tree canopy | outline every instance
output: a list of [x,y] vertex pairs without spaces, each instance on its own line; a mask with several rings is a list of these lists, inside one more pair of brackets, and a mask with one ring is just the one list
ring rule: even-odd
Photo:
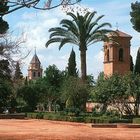
[[140,2],[136,1],[135,3],[131,3],[131,10],[133,11],[130,12],[131,20],[130,20],[133,25],[133,27],[136,31],[140,32]]

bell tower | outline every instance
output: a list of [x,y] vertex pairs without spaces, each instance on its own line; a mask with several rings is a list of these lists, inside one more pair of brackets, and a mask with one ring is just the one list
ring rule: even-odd
[[111,38],[116,41],[104,42],[104,75],[109,76],[115,73],[122,74],[122,75],[130,71],[130,45],[131,47],[130,41],[132,37],[129,35],[125,33],[118,30],[116,30],[116,35],[115,33],[111,33],[107,36]]
[[40,61],[36,53],[36,49],[35,52],[35,53],[29,65],[28,70],[28,79],[31,80],[35,80],[40,77],[42,77],[42,73],[43,69],[42,69]]

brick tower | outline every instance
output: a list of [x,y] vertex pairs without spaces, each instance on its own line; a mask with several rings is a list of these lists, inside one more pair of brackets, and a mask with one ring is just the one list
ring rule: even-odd
[[42,77],[42,73],[43,69],[42,69],[40,61],[36,53],[36,50],[35,53],[32,59],[28,68],[28,79],[31,80],[35,80],[40,77]]
[[132,37],[129,35],[125,33],[118,30],[116,30],[117,34],[112,34],[114,33],[107,35],[117,42],[109,41],[111,42],[105,42],[104,45],[104,74],[107,76],[109,76],[115,73],[121,74],[125,74],[126,72],[130,71],[130,41]]

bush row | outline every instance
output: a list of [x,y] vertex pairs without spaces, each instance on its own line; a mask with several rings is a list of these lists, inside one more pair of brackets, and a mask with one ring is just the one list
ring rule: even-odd
[[27,113],[27,118],[38,119],[44,119],[48,120],[63,121],[78,122],[93,123],[132,123],[132,119],[127,119],[111,118],[102,116],[100,117],[84,116],[75,116],[63,115],[60,113]]
[[134,118],[133,121],[134,124],[140,124],[140,118]]

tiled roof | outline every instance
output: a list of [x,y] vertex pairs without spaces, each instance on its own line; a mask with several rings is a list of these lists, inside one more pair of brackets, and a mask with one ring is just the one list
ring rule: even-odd
[[109,36],[117,36],[129,38],[132,38],[132,36],[121,31],[118,30],[114,31],[118,34],[112,33],[110,33]]

